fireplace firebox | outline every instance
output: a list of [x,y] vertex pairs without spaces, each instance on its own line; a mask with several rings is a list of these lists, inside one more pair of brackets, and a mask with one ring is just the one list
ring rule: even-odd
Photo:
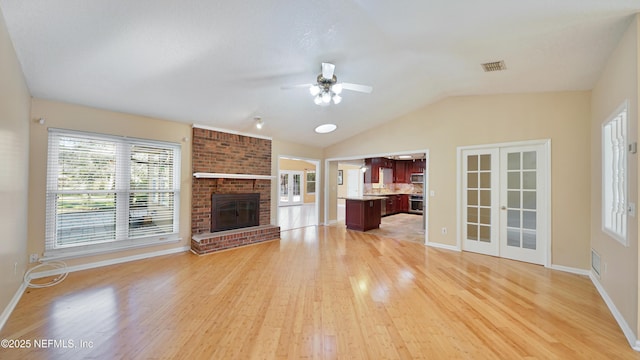
[[211,233],[215,232],[255,226],[259,226],[259,217],[260,211],[259,207],[260,201],[260,193],[250,193],[246,194],[212,194],[211,221]]

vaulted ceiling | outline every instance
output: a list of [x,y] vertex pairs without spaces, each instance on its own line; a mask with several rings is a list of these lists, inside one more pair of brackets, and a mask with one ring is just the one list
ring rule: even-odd
[[[498,0],[411,0],[401,1],[365,0],[244,0],[240,1],[174,0],[0,0],[0,5],[30,89],[33,96],[111,110],[270,136],[282,140],[325,147],[447,96],[498,93],[580,90],[592,89],[606,59],[635,13],[640,11],[640,0],[550,0],[528,1]],[[315,82],[322,61],[335,63],[338,81],[370,85],[374,90],[370,95],[346,90],[339,105],[317,106],[306,88],[282,90],[282,86]],[[484,72],[480,63],[505,60],[507,71]],[[317,125],[331,122],[339,126],[335,132],[321,135],[312,131]],[[255,129],[253,117],[259,116],[266,122],[262,130]]]

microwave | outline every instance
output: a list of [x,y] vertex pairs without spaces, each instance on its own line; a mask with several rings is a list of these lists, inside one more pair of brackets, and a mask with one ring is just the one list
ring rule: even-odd
[[422,173],[412,173],[410,179],[412,184],[413,183],[423,183],[424,181],[424,174]]

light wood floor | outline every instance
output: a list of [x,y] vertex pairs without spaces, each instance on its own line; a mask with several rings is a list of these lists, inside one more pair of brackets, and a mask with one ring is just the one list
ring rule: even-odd
[[262,358],[439,359],[640,359],[640,355],[631,349],[608,309],[587,277],[550,270],[543,267],[470,253],[456,253],[332,226],[328,227],[311,227],[283,232],[281,240],[200,257],[190,254],[179,254],[73,273],[61,284],[51,288],[27,290],[0,335],[2,339],[72,339],[77,345],[81,340],[94,342],[92,349],[0,349],[1,359],[145,359],[149,358],[222,359]]

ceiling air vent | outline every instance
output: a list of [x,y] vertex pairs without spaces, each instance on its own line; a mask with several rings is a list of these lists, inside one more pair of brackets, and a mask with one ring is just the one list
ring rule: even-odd
[[496,61],[498,62],[493,62],[485,63],[481,64],[481,65],[485,72],[499,71],[506,70],[506,67],[504,61]]

